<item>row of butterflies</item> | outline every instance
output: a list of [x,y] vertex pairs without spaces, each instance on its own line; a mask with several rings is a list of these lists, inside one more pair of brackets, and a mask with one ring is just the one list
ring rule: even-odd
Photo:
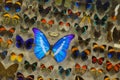
[[[76,63],[74,68],[73,69],[71,68],[65,68],[65,69],[61,66],[58,67],[58,74],[61,78],[65,78],[70,76],[73,75],[73,76],[76,75],[81,75],[81,76],[89,71],[92,76],[95,77],[99,77],[103,75],[105,75],[106,71],[105,73],[105,70],[100,68],[100,69],[93,67],[92,66],[89,70],[88,67],[89,66],[85,65],[81,66],[80,64]],[[19,66],[17,63],[15,63],[11,65],[10,65],[6,70],[4,66],[0,61],[0,79],[6,78],[6,80],[14,80],[15,76],[14,74],[17,72],[17,76],[16,74],[17,80],[26,80],[24,79],[30,80],[34,80],[35,77],[32,74],[26,77],[22,74],[22,72],[17,71],[17,70]],[[44,76],[44,73],[46,75],[50,75],[54,68],[54,67],[55,66],[51,65],[48,67],[47,67],[43,64],[41,64],[39,68]],[[117,73],[119,69],[120,71],[120,63],[117,64],[113,66],[113,65],[110,61],[106,61],[106,65],[107,65],[106,67],[107,71],[111,70],[115,70]],[[27,70],[30,70],[30,68],[33,72],[34,71],[37,69],[37,62],[36,62],[32,64],[31,64],[27,61],[25,61],[24,64],[25,66],[23,67]],[[80,77],[76,76],[75,80],[83,80],[85,79],[81,79],[83,78],[79,76]],[[43,77],[43,76],[38,76],[37,80],[44,80]],[[108,80],[109,78],[109,76],[105,76],[104,79],[104,80]],[[115,80],[119,80],[119,78],[115,78]],[[52,78],[47,79],[49,80],[53,80]],[[59,80],[60,79],[56,79],[54,80]]]
[[[35,39],[31,38],[27,39],[29,40],[24,41],[24,40],[20,35],[16,35],[16,43],[15,43],[17,48],[26,48],[28,50],[32,48],[34,43],[34,53],[36,57],[40,60],[41,59],[47,55],[47,53],[53,55],[55,60],[58,62],[62,62],[66,57],[67,55],[67,51],[69,47],[70,43],[75,36],[74,34],[69,34],[65,36],[64,36],[57,41],[54,45],[54,46],[51,46],[48,41],[46,37],[42,31],[37,28],[33,28],[34,38]],[[88,55],[91,53],[91,50],[89,49],[84,50],[82,54],[80,53],[78,48],[75,46],[73,46],[71,50],[72,50],[72,52],[73,56],[77,57],[82,56],[84,61],[85,60],[86,60]],[[120,51],[116,49],[116,51],[113,47],[109,47],[108,50],[108,57],[112,59],[112,58],[116,58],[113,56],[117,56],[116,57],[119,61],[120,57]],[[9,39],[5,42],[1,37],[0,39],[0,47],[3,48],[9,48],[9,46],[14,42],[10,39]],[[93,51],[97,51],[104,52],[106,48],[106,45],[101,45],[100,47],[97,43],[93,43]],[[86,40],[82,40],[82,38],[80,37],[77,39],[79,40],[79,44],[83,44],[82,43],[86,45],[88,45],[90,40],[91,39]],[[51,51],[50,47],[51,48],[52,47],[52,53]]]

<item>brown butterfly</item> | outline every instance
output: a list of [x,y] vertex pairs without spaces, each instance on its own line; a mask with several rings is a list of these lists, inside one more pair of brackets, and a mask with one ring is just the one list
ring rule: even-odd
[[4,66],[0,61],[0,80],[2,80],[4,77],[5,79],[4,80],[16,80],[14,79],[15,77],[14,73],[16,72],[18,68],[18,64],[17,63],[10,65],[6,70]]

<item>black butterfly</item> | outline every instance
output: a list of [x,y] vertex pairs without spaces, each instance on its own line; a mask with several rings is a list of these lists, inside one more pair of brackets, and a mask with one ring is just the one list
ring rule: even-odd
[[113,40],[116,44],[117,43],[120,41],[120,30],[117,30],[116,26],[113,31]]
[[44,17],[51,11],[51,6],[48,7],[44,9],[43,5],[39,5],[39,12],[43,18]]
[[101,14],[102,12],[102,14],[106,12],[110,6],[110,4],[109,0],[107,0],[103,5],[101,0],[97,0],[96,3],[96,9],[99,14]]
[[25,14],[22,16],[24,17],[24,21],[25,23],[33,25],[36,21],[37,20],[37,16],[35,16],[31,18],[29,18],[29,16]]

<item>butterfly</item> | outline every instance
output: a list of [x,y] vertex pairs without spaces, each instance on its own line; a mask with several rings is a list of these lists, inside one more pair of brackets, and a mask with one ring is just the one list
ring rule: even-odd
[[65,31],[69,31],[70,27],[71,26],[69,22],[64,22],[60,21],[59,24],[59,30]]
[[43,5],[39,5],[39,12],[41,16],[42,14],[42,17],[45,17],[51,10],[51,6],[50,6],[46,8],[45,9]]
[[116,59],[120,60],[120,50],[116,50],[111,46],[109,46],[108,49],[108,55],[107,53],[108,58],[111,58],[109,59],[114,58],[118,58]]
[[42,24],[47,24],[51,26],[54,24],[54,20],[51,20],[47,21],[46,19],[42,18],[41,21]]
[[97,0],[95,4],[96,4],[96,9],[99,14],[102,12],[103,13],[105,13],[108,9],[110,6],[110,1],[107,0],[104,4],[103,4],[101,0]]
[[113,36],[112,34],[114,43],[119,43],[120,41],[120,36],[119,38],[120,34],[120,30],[117,30],[116,26],[113,31]]
[[15,63],[11,65],[10,65],[6,70],[4,66],[0,61],[0,80],[4,79],[2,78],[7,78],[3,80],[15,80],[14,77],[15,79],[15,75],[13,74],[15,74],[17,70],[19,65],[16,63]]
[[109,61],[107,59],[106,64],[106,69],[108,72],[112,70],[116,72],[117,74],[119,72],[120,68],[120,63],[118,63],[114,65]]
[[77,75],[75,78],[75,80],[84,80],[81,76]]
[[[111,80],[109,76],[104,76],[104,80]],[[119,80],[119,78],[112,78],[112,80]]]
[[8,52],[9,51],[5,50],[1,52],[0,53],[0,57],[3,61],[5,59],[8,53]]
[[86,49],[81,52],[79,51],[78,47],[74,46],[72,46],[71,50],[72,54],[71,54],[74,59],[76,59],[80,57],[82,57],[80,58],[84,61],[88,59],[88,55],[90,55],[91,51],[90,49]]
[[95,56],[92,56],[92,62],[93,64],[98,63],[100,65],[102,65],[104,60],[104,57],[101,57],[97,59]]
[[23,0],[19,0],[14,3],[12,3],[12,0],[5,0],[5,6],[4,6],[6,11],[10,11],[14,10],[16,12],[20,12],[21,11],[22,1]]
[[94,16],[94,23],[95,25],[99,25],[104,26],[105,25],[108,18],[108,17],[109,16],[105,15],[100,19],[96,13]]
[[3,17],[2,22],[3,24],[10,25],[16,25],[20,23],[20,21],[21,17],[17,14],[11,15],[9,13],[5,13],[1,16]]
[[22,26],[20,26],[20,31],[23,33],[28,33],[29,29],[29,27],[26,28]]
[[100,68],[101,69],[96,69],[95,67],[91,67],[90,69],[90,73],[95,77],[100,77],[104,72],[104,70]]
[[17,80],[34,80],[34,75],[28,75],[27,77],[23,77],[25,76],[20,72],[17,72]]
[[80,66],[80,64],[76,63],[75,66],[75,74],[79,74],[83,75],[87,70],[88,69],[87,65]]
[[86,25],[82,27],[80,27],[78,23],[75,23],[74,25],[75,31],[79,34],[85,34],[87,32],[88,28],[88,26]]
[[[46,37],[43,32],[36,28],[33,28],[34,36],[34,40],[35,38],[34,42],[35,46],[34,49],[34,53],[35,55],[39,60],[43,58],[44,57],[46,57],[44,56],[51,53],[51,48],[49,43]],[[61,62],[66,58],[67,54],[67,50],[69,47],[71,40],[76,36],[74,34],[71,34],[67,35],[63,37],[56,42],[52,48],[52,53],[53,51],[52,56],[54,56],[54,58],[58,63]]]
[[68,17],[72,18],[73,19],[77,19],[81,14],[82,13],[78,11],[74,13],[71,9],[68,9]]
[[70,76],[71,71],[72,69],[71,68],[67,68],[66,70],[61,66],[59,66],[58,69],[59,75],[62,76]]
[[55,2],[55,6],[64,6],[66,8],[71,8],[72,2],[72,0],[64,0],[66,1],[62,0],[55,0],[54,4]]
[[0,45],[1,49],[6,49],[10,47],[11,44],[12,46],[13,41],[11,39],[7,39],[7,41],[4,41],[0,36]]
[[101,30],[99,30],[95,29],[93,34],[95,39],[97,40],[98,39],[101,37]]
[[91,38],[83,39],[82,37],[78,36],[78,39],[79,45],[83,47],[83,46],[87,46],[91,40]]
[[57,32],[48,32],[48,35],[52,37],[58,37],[60,34]]
[[8,38],[12,38],[14,31],[15,33],[15,28],[13,28],[13,27],[8,30],[3,26],[1,24],[0,29],[0,34],[1,36],[5,35],[10,37]]
[[[41,76],[38,76],[37,80],[43,80],[45,79]],[[54,80],[52,78],[48,78],[47,80]]]
[[23,60],[24,55],[21,53],[17,55],[16,53],[12,52],[10,55],[10,60],[13,61],[17,60],[18,62],[22,62]]
[[24,62],[24,67],[26,70],[35,71],[37,67],[37,62],[35,62],[31,64],[26,60]]
[[94,52],[98,52],[103,53],[105,51],[106,47],[106,45],[98,45],[97,43],[93,43],[93,50]]
[[25,14],[22,16],[24,17],[24,21],[25,23],[33,25],[37,20],[37,16],[35,16],[31,18],[29,18],[29,16]]
[[24,47],[28,50],[31,49],[33,44],[34,40],[33,38],[30,38],[25,41],[23,39],[20,35],[16,35],[16,47],[19,48],[23,48],[21,47],[25,48]]
[[41,71],[45,72],[43,71],[47,72],[45,71],[51,72],[54,68],[53,64],[52,66],[51,64],[47,69],[46,66],[43,64],[41,64],[40,67]]

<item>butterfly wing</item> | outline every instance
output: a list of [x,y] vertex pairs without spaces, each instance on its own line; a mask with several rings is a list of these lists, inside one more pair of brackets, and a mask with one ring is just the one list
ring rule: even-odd
[[30,64],[26,59],[24,62],[24,68],[27,69],[29,68]]
[[107,22],[108,16],[106,15],[102,18],[101,23],[101,25],[105,25],[106,20]]
[[7,71],[6,78],[7,80],[11,79],[9,80],[14,80],[15,76],[14,74],[15,74],[17,70],[19,65],[16,63],[11,65],[7,68],[6,73]]
[[19,48],[23,47],[24,43],[24,42],[23,38],[19,35],[17,35],[16,38],[16,47]]
[[37,67],[37,62],[34,62],[32,65],[32,70],[35,71]]
[[65,70],[66,76],[69,76],[71,72],[71,68],[69,68]]
[[58,67],[59,71],[59,74],[62,76],[65,70],[63,70],[65,69],[61,66]]
[[0,53],[0,57],[4,60],[6,58],[8,51],[4,50],[6,51],[4,51]]
[[67,50],[69,47],[71,41],[75,36],[72,34],[68,34],[70,35],[67,35],[58,40],[54,45],[52,49],[53,55],[54,55],[54,59],[58,62],[62,62],[66,57],[67,56],[66,53],[67,55]]
[[17,72],[17,80],[24,80],[25,79],[23,74],[19,72]]
[[94,15],[95,24],[98,25],[100,24],[100,20],[97,14]]
[[2,63],[0,61],[0,80],[6,75],[6,70]]
[[96,57],[94,56],[92,56],[92,63],[94,64],[98,61]]
[[34,43],[34,39],[33,38],[29,38],[31,39],[26,40],[24,44],[26,49],[28,49],[28,50],[32,48],[32,44]]
[[50,49],[50,45],[46,37],[43,33],[43,32],[36,28],[33,28],[34,36],[34,44],[35,42],[34,52],[35,56],[39,59],[42,59]]
[[102,57],[98,59],[98,64],[101,65],[103,64],[104,58],[105,57]]

